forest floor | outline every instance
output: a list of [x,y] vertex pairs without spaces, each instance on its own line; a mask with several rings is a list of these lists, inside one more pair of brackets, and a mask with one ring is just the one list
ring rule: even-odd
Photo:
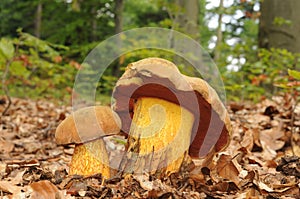
[[[232,141],[226,150],[214,158],[209,168],[200,168],[196,163],[180,172],[159,180],[155,176],[143,175],[128,175],[124,178],[116,177],[103,182],[100,175],[84,177],[76,175],[72,176],[68,175],[68,167],[74,149],[74,145],[60,146],[55,143],[54,134],[57,126],[71,111],[71,107],[59,106],[47,101],[37,101],[13,98],[11,106],[6,116],[0,116],[0,198],[118,198],[270,198],[300,198],[300,106],[296,107],[291,96],[286,95],[275,97],[271,100],[266,99],[256,104],[242,103],[232,103],[227,106],[230,113],[233,129]],[[7,104],[5,100],[0,98],[0,114]]]

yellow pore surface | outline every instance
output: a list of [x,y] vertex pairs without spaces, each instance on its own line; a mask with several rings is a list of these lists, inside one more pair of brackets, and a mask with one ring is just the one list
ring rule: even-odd
[[76,145],[74,151],[74,152],[71,163],[70,168],[69,174],[71,175],[75,174],[82,175],[91,175],[101,173],[103,177],[103,178],[108,179],[110,176],[110,172],[108,155],[103,140],[99,139],[99,140],[92,141],[84,144]]
[[157,152],[164,156],[169,161],[167,169],[169,171],[177,171],[180,167],[182,161],[184,157],[184,153],[188,150],[190,142],[191,133],[194,121],[194,117],[192,113],[185,109],[185,108],[171,102],[156,98],[148,98],[139,98],[135,105],[133,120],[130,132],[130,136],[133,136],[136,141],[140,138],[140,142],[138,145],[140,155],[147,154],[154,152]]

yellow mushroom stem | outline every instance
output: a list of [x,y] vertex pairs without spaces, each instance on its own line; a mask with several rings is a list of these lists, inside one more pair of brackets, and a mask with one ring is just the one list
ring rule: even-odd
[[69,174],[71,175],[75,174],[82,175],[86,175],[84,176],[91,175],[101,173],[103,177],[103,178],[108,179],[110,176],[109,158],[106,150],[104,141],[101,139],[97,140],[82,144],[76,144],[72,158]]
[[130,165],[132,172],[156,172],[160,169],[164,169],[167,175],[179,170],[185,155],[188,150],[190,142],[191,133],[194,121],[194,117],[193,114],[184,108],[176,104],[161,99],[155,98],[144,97],[138,99],[134,107],[134,114],[129,134],[128,147],[129,154],[132,152],[138,154],[134,166]]

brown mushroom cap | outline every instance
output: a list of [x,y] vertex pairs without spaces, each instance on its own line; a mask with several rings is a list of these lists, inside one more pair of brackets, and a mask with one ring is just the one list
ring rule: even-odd
[[112,111],[110,107],[106,106],[91,106],[93,107],[88,107],[80,109],[74,112],[70,115],[64,120],[60,123],[56,130],[55,137],[58,144],[83,143],[93,140],[97,139],[105,135],[115,134],[120,132],[121,121],[117,114],[113,111]]
[[194,114],[195,120],[192,132],[191,145],[188,153],[193,157],[203,157],[211,151],[219,151],[225,148],[228,144],[230,140],[231,128],[229,116],[225,108],[214,89],[205,81],[199,78],[189,77],[181,74],[178,69],[173,63],[163,59],[157,58],[148,58],[132,63],[128,65],[125,72],[118,81],[114,89],[113,96],[115,100],[113,108],[119,116],[122,122],[122,129],[125,133],[129,133],[133,112],[134,101],[141,97],[153,97],[163,99],[177,104],[186,108]]

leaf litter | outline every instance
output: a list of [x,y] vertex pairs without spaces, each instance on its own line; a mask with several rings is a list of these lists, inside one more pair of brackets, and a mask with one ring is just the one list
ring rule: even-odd
[[[228,108],[231,118],[233,129],[232,141],[226,150],[214,156],[209,164],[202,167],[199,160],[194,160],[183,166],[180,172],[165,177],[146,173],[142,175],[129,174],[122,177],[118,175],[110,179],[103,181],[101,174],[90,176],[68,175],[68,164],[70,163],[74,147],[73,145],[60,146],[55,143],[54,134],[57,126],[71,111],[71,107],[65,106],[59,106],[47,101],[12,98],[11,106],[6,116],[1,116],[0,123],[0,198],[248,198],[300,198],[300,156],[299,152],[300,134],[300,107],[296,107],[292,97],[288,95],[272,97],[272,100],[266,99],[257,104],[243,103],[229,103]],[[115,142],[109,147],[122,149],[121,142]],[[1,98],[4,103],[0,103],[0,113],[5,109],[5,99]]]

